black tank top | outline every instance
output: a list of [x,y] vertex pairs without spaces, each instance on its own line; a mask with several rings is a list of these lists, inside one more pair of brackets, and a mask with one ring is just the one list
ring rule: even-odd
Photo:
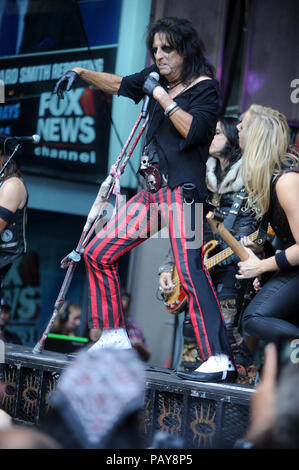
[[[28,200],[28,195],[25,205],[22,209],[17,209],[12,218],[10,222],[3,231],[0,235],[0,268],[1,268],[14,261],[17,257],[26,252],[26,241],[25,234],[26,216],[26,212]],[[0,183],[0,188],[4,182],[13,176],[7,178]]]
[[[278,200],[276,190],[276,186],[279,176],[273,180],[271,191],[272,195],[272,200],[270,212],[269,216],[269,220],[270,224],[274,231],[280,243],[280,248],[285,249],[296,243],[293,236],[285,213]],[[287,172],[299,172],[299,168],[295,167],[289,167],[285,168],[283,174]]]

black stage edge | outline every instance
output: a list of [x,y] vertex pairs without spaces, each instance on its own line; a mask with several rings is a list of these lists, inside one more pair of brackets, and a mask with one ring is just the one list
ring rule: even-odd
[[[185,449],[212,448],[232,448],[236,440],[244,435],[249,423],[249,407],[254,388],[242,385],[217,383],[202,383],[183,380],[176,377],[173,371],[167,369],[153,368],[146,368],[146,389],[144,405],[144,418],[141,431],[148,447],[151,443],[154,435],[159,431],[167,432],[171,437],[180,439]],[[17,345],[5,344],[5,363],[1,364],[2,374],[1,380],[6,383],[2,408],[11,415],[16,423],[38,425],[41,419],[47,414],[51,407],[49,398],[54,389],[62,371],[75,356],[48,351],[44,351],[40,354],[32,354],[32,348]]]

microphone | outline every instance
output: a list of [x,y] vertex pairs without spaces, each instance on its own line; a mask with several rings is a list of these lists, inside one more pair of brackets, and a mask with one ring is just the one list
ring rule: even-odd
[[40,136],[36,134],[35,134],[31,136],[20,136],[8,137],[7,140],[15,140],[18,142],[30,142],[36,144],[40,142]]
[[[148,110],[148,107],[150,98],[147,94],[144,99],[142,108],[141,112],[142,118],[145,118],[147,114]],[[155,80],[159,81],[160,77],[158,73],[156,72],[152,72],[148,75],[154,78]]]

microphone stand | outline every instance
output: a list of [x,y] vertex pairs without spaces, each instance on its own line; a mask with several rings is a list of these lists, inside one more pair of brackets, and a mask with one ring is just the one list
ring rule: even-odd
[[[17,144],[14,150],[8,159],[3,166],[0,172],[0,178],[4,172],[5,169],[11,160],[14,156],[17,151],[19,150],[21,145],[19,144]],[[4,144],[5,146],[5,143]]]
[[[148,117],[141,112],[138,117],[136,122],[115,164],[111,168],[110,173],[103,183],[102,183],[99,191],[101,198],[101,206],[95,219],[90,229],[88,230],[83,229],[83,230],[76,248],[62,260],[63,267],[68,267],[66,274],[59,293],[55,303],[53,312],[49,321],[41,337],[32,350],[33,354],[39,354],[44,350],[45,342],[52,328],[56,318],[65,300],[65,297],[68,290],[77,264],[81,259],[81,252],[88,242],[93,233],[96,226],[103,213],[106,204],[119,183],[119,179],[124,170],[126,165],[143,133],[148,122]],[[141,119],[146,117],[146,118],[133,143],[120,169],[119,166],[124,154],[130,143],[140,123]]]

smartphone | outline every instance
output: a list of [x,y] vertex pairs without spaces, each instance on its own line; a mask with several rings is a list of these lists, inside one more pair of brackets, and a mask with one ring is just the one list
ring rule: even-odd
[[276,342],[277,351],[278,353],[278,374],[280,374],[281,370],[286,366],[291,364],[295,364],[299,363],[299,338],[295,338],[286,339],[288,338],[283,338]]

